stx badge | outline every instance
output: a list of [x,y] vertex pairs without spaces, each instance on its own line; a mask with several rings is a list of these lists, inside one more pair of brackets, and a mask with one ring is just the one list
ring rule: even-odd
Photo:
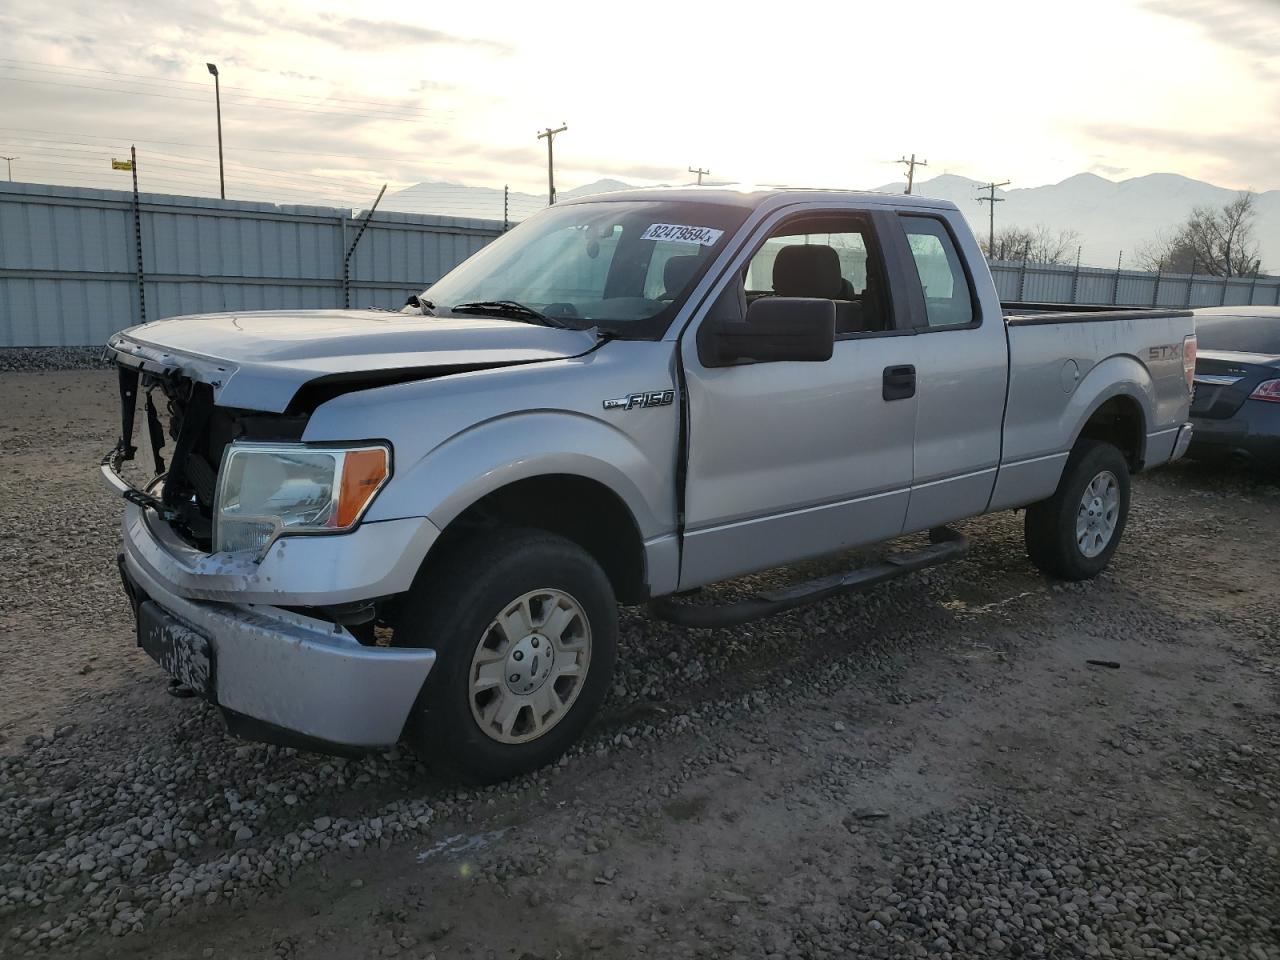
[[629,396],[603,401],[604,410],[630,410],[638,408],[647,408],[671,405],[674,399],[674,390],[665,390],[631,394]]

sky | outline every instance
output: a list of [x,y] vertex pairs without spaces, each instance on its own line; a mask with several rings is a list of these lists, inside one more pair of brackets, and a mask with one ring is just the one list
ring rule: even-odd
[[545,189],[545,145],[534,136],[541,127],[569,125],[556,141],[557,186],[564,190],[605,177],[641,184],[689,182],[688,166],[710,168],[713,178],[748,183],[867,188],[898,179],[897,158],[913,152],[929,162],[919,177],[951,173],[1030,188],[1086,171],[1117,179],[1169,171],[1235,189],[1280,189],[1280,0],[1076,0],[1071,5],[1024,0],[916,0],[912,3],[808,2],[721,5],[653,0],[635,5],[590,3],[272,2],[193,3],[8,0],[0,9],[0,155],[15,155],[13,179],[128,188],[128,174],[109,169],[136,142],[143,190],[217,194],[217,148],[211,60],[219,66],[228,197],[366,206],[384,181],[394,190],[427,179],[536,192]]

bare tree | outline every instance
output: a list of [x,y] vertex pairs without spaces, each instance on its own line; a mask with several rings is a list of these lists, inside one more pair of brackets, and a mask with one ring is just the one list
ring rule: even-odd
[[1155,238],[1138,251],[1140,262],[1149,269],[1180,273],[1196,273],[1227,277],[1252,274],[1259,266],[1259,246],[1255,236],[1256,194],[1241,191],[1236,198],[1221,208],[1195,207],[1186,221],[1169,234]]
[[996,232],[993,247],[989,250],[987,241],[981,241],[980,245],[989,260],[1006,261],[1026,261],[1044,264],[1065,264],[1073,262],[1080,239],[1078,232],[1070,229],[1053,230],[1043,223],[1033,228],[1005,227]]

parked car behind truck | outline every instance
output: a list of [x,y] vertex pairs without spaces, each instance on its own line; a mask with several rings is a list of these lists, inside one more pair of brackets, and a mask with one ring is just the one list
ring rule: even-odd
[[1196,459],[1229,461],[1271,472],[1280,472],[1280,307],[1240,306],[1201,309],[1194,312],[1202,348],[1197,358],[1191,414],[1196,433],[1187,454]]
[[[126,498],[121,572],[138,616],[139,643],[175,676],[219,707],[237,734],[328,749],[374,748],[406,737],[428,756],[481,781],[506,778],[552,761],[578,737],[608,691],[616,651],[616,605],[649,602],[655,614],[693,625],[739,622],[958,555],[964,540],[945,525],[987,512],[1025,506],[1027,552],[1051,576],[1087,579],[1107,565],[1123,535],[1133,473],[1183,454],[1196,337],[1187,312],[1002,308],[978,246],[953,204],[920,198],[843,192],[688,190],[627,191],[557,205],[533,217],[441,278],[399,314],[375,311],[239,313],[161,320],[117,334],[109,345],[120,365],[123,434],[102,472]],[[908,556],[726,608],[699,607],[673,595],[723,579],[928,529],[933,543]],[[134,418],[157,452],[151,482],[130,486],[119,471],[134,452]]]

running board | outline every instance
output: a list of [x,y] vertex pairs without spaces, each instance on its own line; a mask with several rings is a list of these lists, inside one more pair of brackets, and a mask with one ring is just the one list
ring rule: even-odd
[[648,603],[649,613],[655,617],[681,626],[695,628],[714,628],[734,626],[847,593],[860,592],[901,576],[959,558],[967,552],[969,544],[966,536],[948,527],[940,527],[930,530],[930,545],[911,552],[891,554],[876,564],[761,593],[748,599],[722,605],[701,605],[678,602],[671,597],[663,597]]

